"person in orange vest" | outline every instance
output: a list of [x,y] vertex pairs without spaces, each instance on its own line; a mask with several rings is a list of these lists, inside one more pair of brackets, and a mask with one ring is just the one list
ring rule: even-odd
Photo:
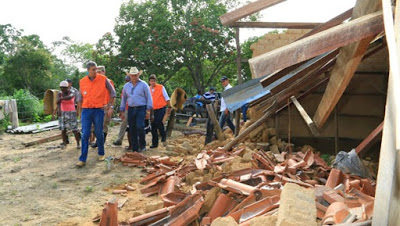
[[[105,159],[103,127],[104,114],[112,115],[114,107],[114,102],[116,94],[114,88],[105,76],[97,73],[97,64],[91,61],[87,63],[86,67],[89,74],[80,80],[80,94],[82,98],[80,98],[82,109],[81,117],[82,131],[82,136],[81,155],[79,158],[79,162],[75,165],[82,168],[85,164],[87,158],[91,125],[94,124],[95,132],[98,142],[98,161],[104,161]],[[104,97],[108,94],[110,98],[107,104]]]
[[170,110],[170,99],[166,90],[164,86],[156,83],[156,77],[153,73],[149,78],[150,89],[152,97],[153,103],[153,113],[154,117],[151,120],[152,146],[151,144],[150,148],[157,148],[159,139],[158,132],[160,133],[161,137],[161,142],[165,143],[166,139],[166,134],[163,122],[163,118],[166,112],[166,108],[168,105],[168,110]]
[[[111,116],[107,116],[109,115],[105,113],[103,123],[103,127],[104,143],[106,142],[106,138],[108,133],[108,126],[111,120]],[[97,69],[97,73],[98,73],[107,77],[105,74],[106,72],[105,66],[98,66]],[[105,94],[105,102],[108,103],[110,99],[109,94],[108,92],[106,96]],[[115,90],[115,86],[112,80],[108,78],[107,78],[110,83],[113,87]],[[94,148],[98,147],[97,140],[96,141],[92,146]],[[94,134],[94,129],[92,125],[92,131]],[[105,112],[108,112],[109,109],[105,109]]]

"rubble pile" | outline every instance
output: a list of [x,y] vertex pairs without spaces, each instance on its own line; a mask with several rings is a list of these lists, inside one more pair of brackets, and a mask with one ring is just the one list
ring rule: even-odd
[[163,208],[130,219],[125,222],[120,222],[121,225],[241,225],[315,225],[319,224],[326,225],[369,221],[372,217],[375,192],[375,182],[371,179],[343,173],[339,169],[331,168],[311,146],[304,146],[300,151],[291,153],[283,151],[285,147],[267,151],[252,149],[247,146],[241,145],[226,153],[223,149],[205,150],[198,153],[195,159],[190,162],[180,161],[172,161],[170,157],[154,156],[148,157],[139,153],[127,153],[119,159],[124,165],[142,167],[144,171],[148,173],[140,182],[143,186],[140,191],[145,196],[158,195],[164,203]]

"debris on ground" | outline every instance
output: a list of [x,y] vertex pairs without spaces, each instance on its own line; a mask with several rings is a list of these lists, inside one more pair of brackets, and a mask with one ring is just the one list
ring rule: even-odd
[[[127,153],[116,160],[127,166],[139,167],[147,174],[140,182],[140,192],[146,197],[158,195],[163,204],[162,208],[152,209],[139,216],[120,222],[120,225],[188,225],[193,223],[201,225],[299,225],[336,224],[367,221],[371,219],[375,193],[375,181],[370,178],[344,172],[338,169],[330,167],[321,157],[319,152],[310,146],[306,145],[291,152],[288,144],[277,138],[273,130],[263,129],[258,134],[268,131],[268,138],[274,145],[261,148],[246,142],[227,152],[217,147],[222,146],[223,142],[214,141],[205,147],[200,145],[191,139],[182,139],[169,142],[167,149],[171,152],[184,154],[185,158],[166,156],[149,156],[139,153]],[[129,187],[125,185],[122,189],[128,192]],[[118,193],[123,191],[113,191]]]

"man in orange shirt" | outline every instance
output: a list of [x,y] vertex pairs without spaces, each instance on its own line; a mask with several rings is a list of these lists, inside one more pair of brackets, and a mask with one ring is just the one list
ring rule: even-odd
[[[89,74],[80,80],[80,94],[83,98],[80,98],[82,109],[81,117],[82,131],[82,139],[81,156],[79,157],[79,161],[75,166],[81,167],[85,165],[88,152],[89,140],[91,125],[94,124],[95,132],[98,142],[98,149],[99,161],[104,161],[105,158],[104,147],[103,122],[105,112],[108,108],[107,114],[111,117],[114,107],[115,91],[114,89],[106,77],[97,73],[97,64],[91,61],[87,63],[86,67]],[[107,104],[104,97],[108,94],[110,98]]]
[[[111,120],[111,115],[110,117],[107,113],[106,115],[105,113],[103,123],[103,127],[104,143],[106,142],[106,138],[108,133],[108,126]],[[105,66],[98,66],[97,69],[97,73],[98,73],[107,77],[105,74],[106,73]],[[108,91],[107,90],[107,95],[105,95],[105,102],[108,103],[110,99]],[[112,80],[108,78],[107,78],[110,83],[113,87],[115,90],[115,86]],[[98,147],[97,140],[96,141],[92,146],[94,148]],[[105,109],[105,112],[108,112],[110,107],[107,106],[107,109]],[[92,125],[92,132],[94,132],[94,129]]]
[[161,142],[165,143],[166,139],[166,134],[163,122],[163,118],[166,112],[166,106],[170,107],[170,99],[166,90],[164,86],[156,83],[156,77],[153,73],[149,78],[150,89],[152,97],[153,103],[153,107],[152,111],[154,112],[154,117],[151,118],[151,120],[152,146],[151,144],[150,148],[157,148],[159,139],[158,136],[158,131],[161,136]]

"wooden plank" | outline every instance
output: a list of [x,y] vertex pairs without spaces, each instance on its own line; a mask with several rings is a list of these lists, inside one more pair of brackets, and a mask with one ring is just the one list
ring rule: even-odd
[[167,137],[171,137],[172,133],[173,128],[174,130],[175,118],[175,111],[176,110],[172,109],[170,115],[166,129],[166,131]]
[[[350,9],[321,25],[315,28],[301,37],[297,40],[296,41],[303,39],[307,37],[323,31],[340,24],[341,23],[345,20],[351,17],[351,15],[353,8]],[[286,68],[276,73],[270,75],[261,81],[261,82],[264,88],[265,87],[277,80],[286,75],[288,70],[290,71],[294,70],[299,67],[302,64],[300,63],[292,66],[288,68]]]
[[285,0],[258,0],[254,2],[252,2],[240,8],[234,10],[230,12],[226,13],[221,16],[220,17],[221,23],[226,26],[243,18],[259,11],[267,8],[282,2],[287,1]]
[[12,128],[14,129],[19,127],[19,124],[18,111],[16,99],[12,99],[10,100],[11,112],[11,120]]
[[376,12],[337,26],[316,34],[295,42],[274,50],[253,58],[249,59],[250,68],[254,77],[260,77],[290,66],[335,49],[380,33],[383,29],[382,12]]
[[[322,128],[331,113],[341,97],[354,74],[358,66],[375,35],[365,37],[360,41],[346,46],[341,49],[334,67],[332,73],[331,77],[321,101],[313,118],[318,128]],[[372,15],[380,14],[382,17],[382,12],[378,12],[370,14],[378,9],[379,5],[377,0],[358,0],[353,12],[353,18],[357,18],[350,23]],[[352,33],[357,33],[358,30],[353,30]],[[383,18],[381,17],[381,21],[383,24]],[[368,14],[366,17],[361,15]],[[358,16],[362,16],[359,19]]]
[[383,122],[375,128],[360,144],[356,147],[355,151],[360,155],[367,150],[373,145],[374,145],[381,136],[382,131],[384,122]]
[[399,29],[400,23],[400,2],[396,0],[396,12],[395,23],[393,26],[393,14],[390,0],[382,0],[382,6],[384,14],[385,31],[389,54],[390,72],[388,84],[387,98],[386,105],[381,148],[380,152],[376,191],[374,207],[373,225],[397,225],[400,220],[400,193],[399,195],[400,187],[400,153],[397,146],[399,131],[396,124],[399,120],[398,113],[398,105],[399,97],[398,93],[399,87],[399,68],[400,64],[399,59],[400,37]]
[[[54,136],[44,138],[37,140],[25,143],[21,143],[26,147],[28,147],[41,144],[57,140],[62,138],[62,136],[63,135],[59,134]],[[67,135],[72,134],[72,131],[68,131],[67,134]]]
[[[236,32],[235,37],[237,52],[237,57],[236,61],[237,67],[237,73],[238,85],[241,85],[243,82],[243,80],[241,72],[241,51],[239,35],[240,35],[239,30],[239,28],[235,28]],[[240,110],[239,108],[236,112],[235,119],[235,131],[233,131],[236,138],[237,135],[238,136],[240,129]]]
[[350,9],[335,17],[323,24],[322,24],[315,28],[311,31],[302,36],[300,39],[302,39],[304,38],[315,34],[328,29],[332,27],[336,26],[340,24],[344,21],[352,16],[352,14],[353,8]]
[[235,22],[228,26],[231,26],[229,27],[242,28],[273,28],[278,29],[276,28],[285,29],[313,29],[319,26],[323,23],[307,22]]
[[206,106],[209,116],[209,120],[210,118],[213,126],[215,134],[216,133],[218,140],[223,141],[225,140],[225,137],[222,131],[222,130],[219,125],[215,112],[215,110],[212,104],[207,104]]
[[319,136],[319,132],[315,124],[305,110],[297,100],[294,96],[291,96],[290,98],[298,111],[304,120],[314,136]]

